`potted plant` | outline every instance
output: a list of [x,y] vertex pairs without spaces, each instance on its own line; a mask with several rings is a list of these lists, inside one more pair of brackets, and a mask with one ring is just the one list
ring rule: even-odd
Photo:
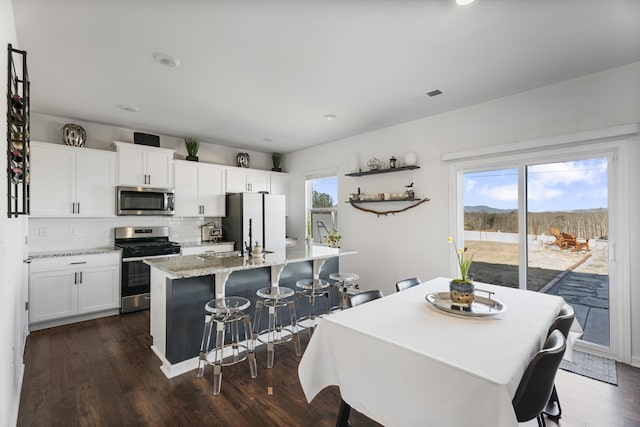
[[465,256],[466,248],[458,248],[456,242],[451,236],[447,238],[448,243],[453,243],[460,273],[460,277],[452,279],[450,282],[450,296],[452,301],[456,303],[466,304],[470,305],[473,301],[475,288],[474,287],[473,280],[469,277],[468,273],[472,263],[472,256]]
[[332,229],[331,231],[326,238],[326,243],[331,247],[338,248],[339,246],[339,242],[341,237],[335,229]]
[[188,154],[186,157],[186,160],[193,161],[198,161],[197,153],[199,149],[199,142],[193,138],[185,138],[184,140],[186,149]]
[[281,163],[282,155],[279,153],[273,153],[272,156],[273,166],[272,171],[274,171],[281,172],[280,163]]

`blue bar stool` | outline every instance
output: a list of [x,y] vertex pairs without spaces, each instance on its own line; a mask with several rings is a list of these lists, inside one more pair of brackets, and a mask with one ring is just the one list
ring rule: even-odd
[[[272,369],[274,360],[274,348],[275,344],[280,344],[294,340],[296,355],[301,357],[301,348],[294,303],[293,301],[286,299],[291,297],[295,294],[292,289],[284,287],[267,287],[259,289],[256,293],[257,296],[264,299],[256,301],[256,307],[254,319],[254,338],[267,345],[267,367]],[[263,306],[268,307],[268,328],[264,330],[260,330],[260,317]],[[290,325],[283,327],[282,320],[282,316],[280,311],[286,307],[289,309]]]
[[331,312],[340,311],[351,307],[350,300],[352,293],[357,293],[359,286],[357,282],[359,279],[359,275],[352,273],[330,273],[329,279],[337,281],[332,285],[338,287],[338,291],[339,305],[331,308]]
[[330,294],[328,289],[330,285],[326,280],[320,279],[304,279],[296,281],[296,286],[302,290],[295,294],[299,297],[306,296],[309,303],[309,315],[298,318],[298,324],[302,329],[307,329],[311,334],[317,325],[317,318],[315,312],[316,299],[319,297],[324,297],[325,305],[325,315],[330,313],[329,301],[330,299]]
[[[250,301],[244,297],[233,297],[220,298],[209,301],[205,306],[205,311],[209,314],[205,315],[205,324],[199,357],[198,378],[203,376],[206,365],[214,365],[214,395],[220,394],[222,378],[222,367],[232,365],[248,359],[252,378],[257,378],[257,367],[254,350],[255,342],[251,333],[250,317],[242,312],[250,306]],[[209,349],[212,332],[215,326],[216,333],[215,346]],[[240,341],[240,322],[243,326],[244,340]],[[227,331],[229,333],[230,343],[224,342]]]

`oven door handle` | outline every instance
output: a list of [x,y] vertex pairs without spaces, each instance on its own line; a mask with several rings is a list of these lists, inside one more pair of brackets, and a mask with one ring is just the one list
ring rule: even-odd
[[147,259],[170,257],[180,256],[179,252],[178,254],[171,254],[155,256],[132,257],[126,258],[122,258],[122,262],[132,262],[143,261]]

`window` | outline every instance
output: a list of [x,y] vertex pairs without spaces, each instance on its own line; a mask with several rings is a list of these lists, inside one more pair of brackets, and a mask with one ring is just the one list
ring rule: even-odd
[[338,183],[337,176],[331,176],[306,180],[307,187],[306,196],[307,201],[306,206],[307,229],[305,234],[307,238],[312,238],[313,242],[317,244],[324,244],[329,234],[333,231],[338,232],[338,214],[337,205]]

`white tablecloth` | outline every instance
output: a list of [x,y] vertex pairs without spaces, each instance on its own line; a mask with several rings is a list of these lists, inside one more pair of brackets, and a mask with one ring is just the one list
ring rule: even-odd
[[545,294],[477,283],[475,287],[496,292],[493,297],[507,305],[507,311],[491,317],[475,318],[446,313],[434,308],[424,299],[428,293],[448,291],[448,279],[438,278],[409,289],[324,318],[315,330],[299,366],[299,378],[309,403],[324,387],[338,384],[342,398],[354,409],[386,426],[445,426],[450,427],[513,426],[517,423],[511,402],[523,373],[532,357],[540,348],[546,338],[549,327],[564,303],[562,298]]

